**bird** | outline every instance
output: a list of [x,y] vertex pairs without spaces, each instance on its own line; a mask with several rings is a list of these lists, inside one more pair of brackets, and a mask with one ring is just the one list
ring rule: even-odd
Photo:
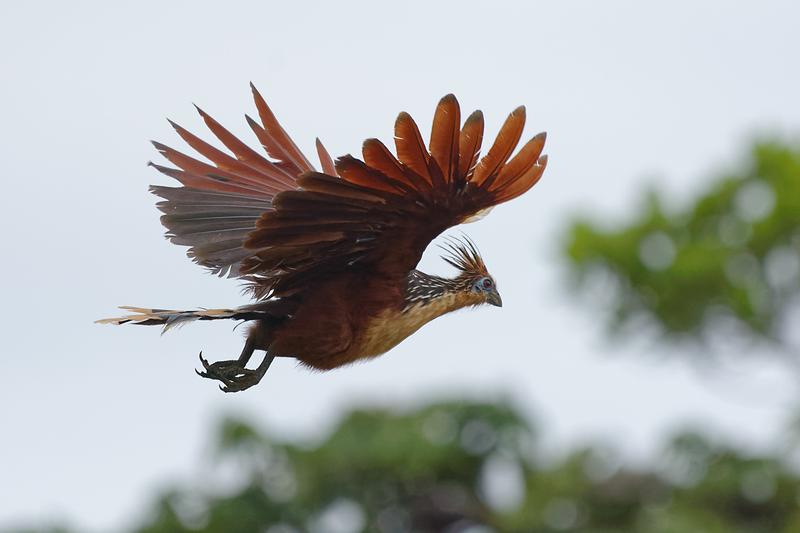
[[[480,157],[485,123],[481,111],[472,112],[461,124],[460,104],[452,94],[445,95],[436,106],[427,148],[415,120],[405,111],[399,114],[394,125],[395,154],[377,138],[364,140],[361,159],[348,154],[334,160],[318,138],[315,143],[321,169],[317,170],[288,135],[258,90],[250,83],[259,121],[244,115],[264,152],[260,153],[243,142],[197,106],[200,117],[225,150],[218,148],[169,120],[177,135],[205,160],[194,158],[157,141],[152,144],[170,165],[147,163],[158,171],[180,183],[178,187],[151,185],[169,241],[188,248],[187,256],[216,275],[241,279],[253,303],[230,309],[169,310],[123,306],[128,315],[97,322],[114,324],[162,325],[164,331],[197,320],[234,320],[248,323],[244,346],[238,358],[210,363],[200,351],[200,376],[216,381],[223,392],[240,392],[259,383],[276,357],[294,358],[308,368],[324,371],[383,355],[433,319],[458,309],[483,305],[502,306],[502,299],[475,243],[466,236],[445,241],[443,260],[458,271],[453,279],[425,273],[416,268],[427,246],[448,228],[483,218],[493,207],[522,195],[540,181],[547,164],[544,132],[533,136],[514,154],[522,135],[526,117],[525,106],[518,107],[507,117],[490,148]],[[265,353],[260,363],[248,366],[256,351]]]

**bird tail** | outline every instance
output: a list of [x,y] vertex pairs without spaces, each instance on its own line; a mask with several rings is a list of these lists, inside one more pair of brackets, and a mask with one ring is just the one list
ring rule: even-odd
[[244,320],[251,320],[271,317],[267,312],[256,309],[252,306],[246,306],[233,309],[202,309],[186,311],[142,308],[127,306],[119,307],[132,313],[121,317],[100,319],[95,323],[104,324],[112,324],[119,325],[129,323],[141,325],[163,325],[163,333],[177,326],[181,326],[197,320],[217,320],[221,319]]

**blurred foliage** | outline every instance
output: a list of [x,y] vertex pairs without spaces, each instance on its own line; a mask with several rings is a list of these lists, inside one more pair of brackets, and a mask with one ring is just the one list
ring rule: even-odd
[[800,476],[788,466],[788,458],[751,456],[690,431],[673,438],[647,471],[624,465],[614,450],[601,446],[581,448],[555,460],[545,458],[533,428],[508,404],[452,403],[435,404],[406,414],[387,410],[354,411],[322,443],[281,442],[241,420],[226,419],[216,433],[214,450],[202,466],[203,474],[192,483],[176,484],[153,501],[138,526],[129,531],[140,533],[204,532],[269,533],[393,533],[416,532],[474,533],[513,532],[554,533],[568,531],[587,533],[792,533],[800,531]]
[[800,148],[776,141],[757,142],[745,163],[712,181],[706,190],[688,206],[676,212],[667,212],[657,192],[648,193],[638,216],[625,226],[604,230],[601,221],[584,218],[574,222],[569,230],[566,253],[580,287],[596,289],[609,297],[610,323],[613,330],[644,317],[669,336],[702,339],[717,325],[732,323],[753,338],[783,344],[782,328],[787,308],[800,294]]
[[517,412],[506,404],[442,403],[404,414],[379,410],[354,412],[344,419],[326,440],[315,445],[277,441],[240,420],[226,420],[219,429],[208,474],[191,486],[177,486],[160,496],[136,533],[197,532],[286,533],[310,531],[322,533],[489,532],[683,533],[694,530],[709,533],[784,533],[800,531],[800,479],[778,458],[750,457],[690,432],[676,437],[650,471],[625,468],[615,453],[601,446],[575,451],[556,462],[544,460],[534,431]]

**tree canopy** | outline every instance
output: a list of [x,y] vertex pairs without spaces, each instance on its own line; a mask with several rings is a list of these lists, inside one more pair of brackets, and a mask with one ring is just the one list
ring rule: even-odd
[[580,288],[599,283],[611,288],[611,311],[607,316],[612,329],[643,319],[671,338],[705,339],[709,332],[733,321],[748,337],[785,346],[787,307],[797,302],[800,291],[800,147],[776,140],[755,143],[748,158],[712,180],[706,190],[682,209],[666,210],[660,195],[651,191],[642,200],[637,217],[627,223],[608,226],[593,218],[583,217],[571,225],[565,247],[566,256]]
[[534,429],[507,403],[438,403],[405,413],[388,410],[358,410],[347,416],[325,440],[316,444],[279,441],[242,420],[228,419],[217,430],[214,464],[235,464],[241,476],[237,485],[220,491],[221,484],[174,486],[154,502],[150,517],[132,531],[139,533],[194,532],[256,532],[283,533],[309,531],[330,533],[383,532],[544,532],[577,531],[599,533],[664,533],[694,531],[729,533],[786,533],[800,530],[800,480],[780,458],[750,456],[693,431],[679,434],[666,445],[658,461],[649,469],[624,468],[617,454],[603,446],[585,447],[554,460],[543,457]]

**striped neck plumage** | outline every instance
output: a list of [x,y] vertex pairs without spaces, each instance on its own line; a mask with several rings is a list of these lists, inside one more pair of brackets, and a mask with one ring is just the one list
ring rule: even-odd
[[463,277],[459,277],[450,279],[424,273],[418,270],[412,270],[408,276],[408,281],[405,296],[405,310],[418,306],[424,306],[432,303],[438,301],[445,297],[463,294],[469,291],[471,281]]

